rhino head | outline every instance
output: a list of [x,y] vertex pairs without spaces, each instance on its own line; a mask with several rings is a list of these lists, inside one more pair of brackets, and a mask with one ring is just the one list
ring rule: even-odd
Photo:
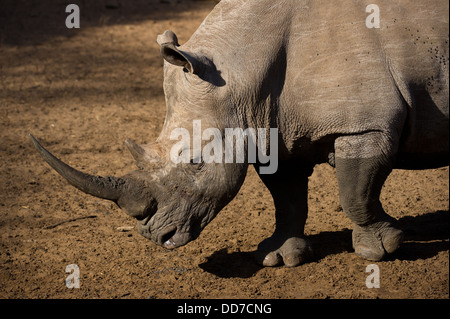
[[166,97],[167,114],[163,129],[155,143],[144,145],[140,145],[129,139],[125,141],[139,168],[121,177],[107,177],[93,176],[79,171],[67,165],[47,151],[34,137],[30,135],[33,144],[46,162],[71,184],[87,194],[113,201],[130,216],[138,220],[138,231],[145,237],[166,248],[171,249],[184,245],[198,237],[201,231],[217,214],[222,208],[234,198],[245,178],[247,167],[246,163],[206,163],[200,158],[191,157],[189,162],[174,163],[171,159],[171,151],[177,141],[171,138],[171,132],[177,128],[191,129],[193,119],[201,119],[202,123],[221,130],[232,124],[225,121],[218,122],[222,92],[226,83],[210,58],[204,54],[181,50],[176,35],[168,30],[156,39],[161,48],[161,53],[165,61],[164,70],[164,89]]

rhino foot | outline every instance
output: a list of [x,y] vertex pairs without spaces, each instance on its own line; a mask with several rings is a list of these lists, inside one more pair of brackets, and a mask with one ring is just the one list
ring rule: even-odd
[[363,227],[355,225],[352,235],[353,245],[356,254],[370,261],[379,261],[385,257],[386,253],[390,254],[396,251],[402,243],[404,235],[402,231],[392,226],[392,224],[388,222],[378,222],[368,226]]
[[275,235],[264,240],[258,245],[258,249],[255,253],[256,262],[267,267],[272,267],[282,265],[283,263],[288,267],[294,267],[303,263],[312,256],[312,250],[308,242],[304,238],[294,237],[285,238]]

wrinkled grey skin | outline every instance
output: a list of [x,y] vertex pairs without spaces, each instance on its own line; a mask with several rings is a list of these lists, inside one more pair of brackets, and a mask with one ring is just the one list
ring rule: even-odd
[[342,208],[354,224],[353,243],[355,253],[369,260],[379,260],[399,247],[404,234],[397,228],[395,220],[385,213],[379,200],[381,188],[393,168],[422,169],[448,165],[449,145],[448,68],[449,59],[448,32],[448,2],[444,0],[430,2],[416,1],[377,1],[381,14],[381,29],[370,29],[365,26],[366,7],[372,1],[268,0],[248,1],[222,0],[188,41],[180,47],[174,33],[168,31],[158,37],[164,59],[164,86],[167,108],[167,114],[163,130],[155,143],[141,146],[128,139],[127,143],[140,168],[121,178],[91,176],[71,169],[48,153],[33,139],[38,150],[55,169],[75,186],[92,195],[113,200],[130,215],[138,219],[138,230],[142,235],[167,248],[179,247],[198,237],[199,233],[235,195],[244,181],[248,164],[173,164],[169,158],[170,148],[177,142],[169,139],[172,130],[180,126],[192,131],[192,120],[201,119],[203,128],[265,128],[276,127],[279,131],[279,166],[276,174],[259,176],[273,195],[276,211],[276,228],[274,234],[258,245],[257,261],[266,266],[280,265],[295,266],[307,260],[312,252],[303,232],[307,214],[307,182],[315,164],[327,162],[336,168]]

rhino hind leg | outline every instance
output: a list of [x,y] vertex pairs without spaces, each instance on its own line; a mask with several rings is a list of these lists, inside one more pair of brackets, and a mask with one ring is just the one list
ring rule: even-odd
[[284,264],[285,266],[292,267],[302,264],[312,257],[312,250],[308,241],[304,235],[304,228],[307,216],[307,196],[308,178],[312,171],[312,165],[307,169],[303,166],[293,162],[281,162],[277,171],[275,174],[266,175],[260,174],[261,179],[271,193],[275,205],[276,227],[272,236],[264,240],[258,245],[258,249],[255,253],[256,262],[264,266],[278,266]]
[[403,239],[403,232],[398,229],[397,221],[385,212],[379,199],[383,184],[392,170],[394,159],[395,145],[392,138],[387,138],[385,134],[379,133],[370,133],[356,136],[347,136],[338,138],[335,145],[336,151],[336,170],[339,188],[341,204],[345,213],[354,224],[352,237],[353,247],[356,254],[368,260],[378,261],[384,258],[386,254],[394,253],[399,247]]

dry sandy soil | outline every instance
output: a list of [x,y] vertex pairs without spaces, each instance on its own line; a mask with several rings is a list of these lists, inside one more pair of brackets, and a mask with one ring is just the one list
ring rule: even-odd
[[[214,1],[125,0],[77,1],[81,11],[81,29],[67,29],[65,25],[67,1],[2,0],[0,6],[0,250],[0,298],[449,298],[449,168],[419,171],[394,171],[382,191],[382,200],[387,211],[399,221],[406,233],[406,242],[396,254],[377,264],[380,270],[380,288],[368,289],[365,284],[369,262],[354,255],[351,246],[351,223],[344,215],[339,204],[335,171],[327,165],[317,166],[310,180],[309,206],[310,210],[306,230],[315,248],[315,260],[295,268],[261,268],[253,262],[251,255],[260,241],[271,235],[274,228],[274,207],[270,196],[251,167],[245,183],[237,196],[206,228],[197,240],[172,252],[156,246],[137,233],[134,222],[113,204],[84,194],[73,188],[46,165],[32,147],[27,134],[33,133],[46,147],[71,165],[88,172],[101,175],[122,175],[136,167],[123,142],[127,137],[148,144],[159,135],[165,116],[162,63],[155,37],[167,29],[175,30],[181,43],[186,42],[214,5]],[[81,289],[66,289],[66,267],[76,263],[80,270]]]

